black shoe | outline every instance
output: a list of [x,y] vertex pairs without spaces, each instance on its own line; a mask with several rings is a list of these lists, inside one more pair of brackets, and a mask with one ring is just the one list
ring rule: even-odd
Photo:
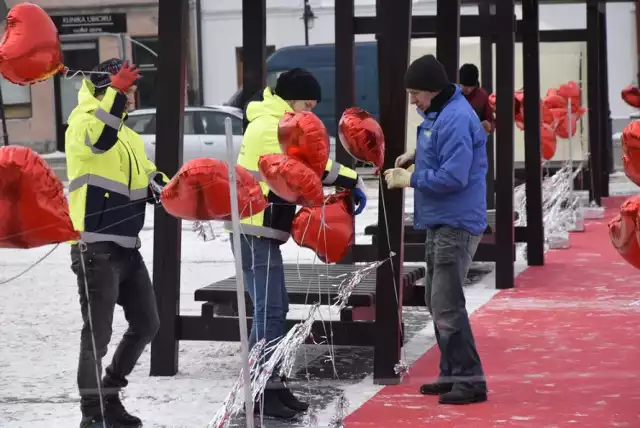
[[426,395],[440,395],[448,393],[452,390],[453,384],[451,383],[441,383],[435,382],[437,383],[423,384],[420,388],[420,393]]
[[79,428],[113,428],[110,423],[105,423],[102,416],[84,416],[81,420]]
[[470,390],[455,389],[447,393],[440,395],[439,402],[441,404],[463,405],[466,404],[479,403],[487,401],[487,393]]
[[304,412],[309,409],[309,404],[301,401],[293,394],[289,388],[276,389],[278,397],[283,404],[289,408],[297,412]]
[[108,396],[105,401],[105,417],[109,422],[113,423],[114,427],[131,428],[138,428],[142,427],[142,422],[139,418],[128,413],[124,407],[118,395]]
[[263,396],[263,400],[260,400],[254,404],[254,413],[259,414],[263,412],[264,416],[285,420],[289,420],[294,418],[297,416],[297,412],[285,405],[279,398],[278,390],[265,390]]

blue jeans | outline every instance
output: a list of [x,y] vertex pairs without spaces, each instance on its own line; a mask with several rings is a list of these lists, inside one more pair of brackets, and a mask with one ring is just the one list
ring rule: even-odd
[[[276,339],[282,338],[285,332],[285,322],[289,307],[288,296],[285,284],[283,261],[279,243],[275,240],[255,237],[247,235],[241,235],[242,266],[245,286],[251,298],[254,309],[252,326],[249,339],[249,347],[251,348],[264,337],[269,347],[277,344]],[[264,355],[264,361],[268,360],[270,354]]]
[[441,353],[439,383],[454,383],[454,388],[486,392],[487,388],[482,365],[477,351],[466,308],[466,302],[463,290],[463,285],[471,263],[481,239],[481,235],[473,235],[465,230],[445,226],[427,230],[426,253],[427,270],[425,295],[426,305],[433,318],[436,338]]

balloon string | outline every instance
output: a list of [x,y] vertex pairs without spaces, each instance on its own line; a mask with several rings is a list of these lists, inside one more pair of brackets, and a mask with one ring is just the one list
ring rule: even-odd
[[[382,175],[379,176],[380,194],[385,224],[386,235],[389,252],[389,259],[391,267],[393,281],[394,293],[398,310],[398,327],[401,339],[404,341],[404,337],[402,325],[402,307],[399,298],[398,286],[396,280],[396,274],[393,259],[394,253],[392,253],[389,232],[389,225],[387,215],[387,210],[384,193],[385,193],[383,189],[384,183]],[[401,345],[401,360],[404,361],[405,347]],[[404,266],[400,266],[401,271]],[[402,227],[404,227],[404,218],[403,223]],[[402,202],[404,205],[404,197]]]
[[4,285],[13,281],[19,278],[30,271],[47,258],[59,247],[60,243],[58,243],[42,257],[39,260],[32,264],[26,269],[17,275],[1,282],[0,281],[0,285]]
[[84,254],[87,250],[87,246],[84,242],[80,242],[79,244],[81,265],[82,269],[85,296],[87,300],[87,313],[91,335],[92,347],[94,359],[94,364],[99,400],[101,414],[102,420],[106,422],[104,400],[102,391],[101,368],[101,363],[98,359],[97,349],[92,316],[91,303],[86,268],[85,258]]

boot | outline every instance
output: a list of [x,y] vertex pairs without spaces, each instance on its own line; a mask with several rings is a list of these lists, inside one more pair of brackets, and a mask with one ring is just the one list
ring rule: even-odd
[[283,404],[289,408],[297,412],[305,412],[309,408],[309,404],[305,402],[299,400],[292,392],[288,387],[276,390],[278,397]]
[[420,387],[420,393],[426,395],[439,395],[447,393],[452,390],[453,384],[451,383],[444,383],[434,382],[436,383],[424,384]]
[[106,397],[105,416],[107,420],[114,424],[114,427],[131,428],[138,428],[142,427],[142,422],[139,418],[128,413],[121,402],[119,395],[111,395]]
[[102,416],[84,416],[81,420],[79,428],[114,428],[110,423],[105,423]]
[[485,392],[463,389],[455,389],[447,393],[440,395],[439,402],[441,404],[445,404],[460,405],[476,403],[487,401],[487,393]]
[[254,412],[259,415],[262,409],[264,416],[285,420],[289,420],[294,418],[297,416],[297,412],[287,406],[280,400],[278,390],[269,389],[264,391],[263,396],[263,400],[260,400],[254,404]]

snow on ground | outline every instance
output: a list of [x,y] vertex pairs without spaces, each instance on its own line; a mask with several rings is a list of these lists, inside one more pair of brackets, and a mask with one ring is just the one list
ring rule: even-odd
[[[4,344],[0,357],[0,427],[14,428],[57,427],[65,428],[76,426],[79,420],[78,399],[75,382],[81,323],[76,280],[70,269],[69,245],[63,243],[46,259],[18,279],[4,283],[42,258],[52,247],[23,250],[0,250],[0,335]],[[180,342],[180,372],[174,377],[150,377],[148,348],[131,376],[125,398],[127,406],[145,421],[145,428],[204,428],[218,409],[235,381],[240,367],[239,343]],[[193,300],[193,293],[197,288],[234,274],[233,260],[229,242],[219,225],[217,229],[219,239],[207,242],[200,240],[192,230],[190,222],[183,222],[180,307],[182,314],[199,314],[201,305]],[[373,384],[370,374],[365,373],[362,379],[350,382],[324,381],[328,388],[344,390],[352,412],[380,389]],[[406,359],[410,364],[435,343],[432,327],[428,321],[420,321],[410,341],[405,347]],[[490,275],[466,289],[470,313],[482,306],[495,294],[494,278]],[[369,243],[368,238],[363,236],[364,227],[377,222],[377,188],[374,183],[368,183],[370,200],[367,210],[357,218],[357,243]],[[144,229],[141,234],[143,245],[141,251],[151,272],[153,260],[153,210],[149,208]],[[299,248],[291,241],[282,247],[286,262],[310,261],[314,258],[311,251]],[[112,345],[105,362],[105,366],[127,325],[122,312],[118,307],[115,319]],[[334,411],[330,401],[324,403],[318,413],[319,427],[327,426]],[[289,317],[298,318],[306,312],[303,307],[293,306]],[[406,212],[412,212],[412,191],[405,191]],[[426,319],[423,309],[415,309],[416,313]],[[518,273],[525,267],[520,260],[517,264]],[[346,371],[352,360],[346,358]]]

